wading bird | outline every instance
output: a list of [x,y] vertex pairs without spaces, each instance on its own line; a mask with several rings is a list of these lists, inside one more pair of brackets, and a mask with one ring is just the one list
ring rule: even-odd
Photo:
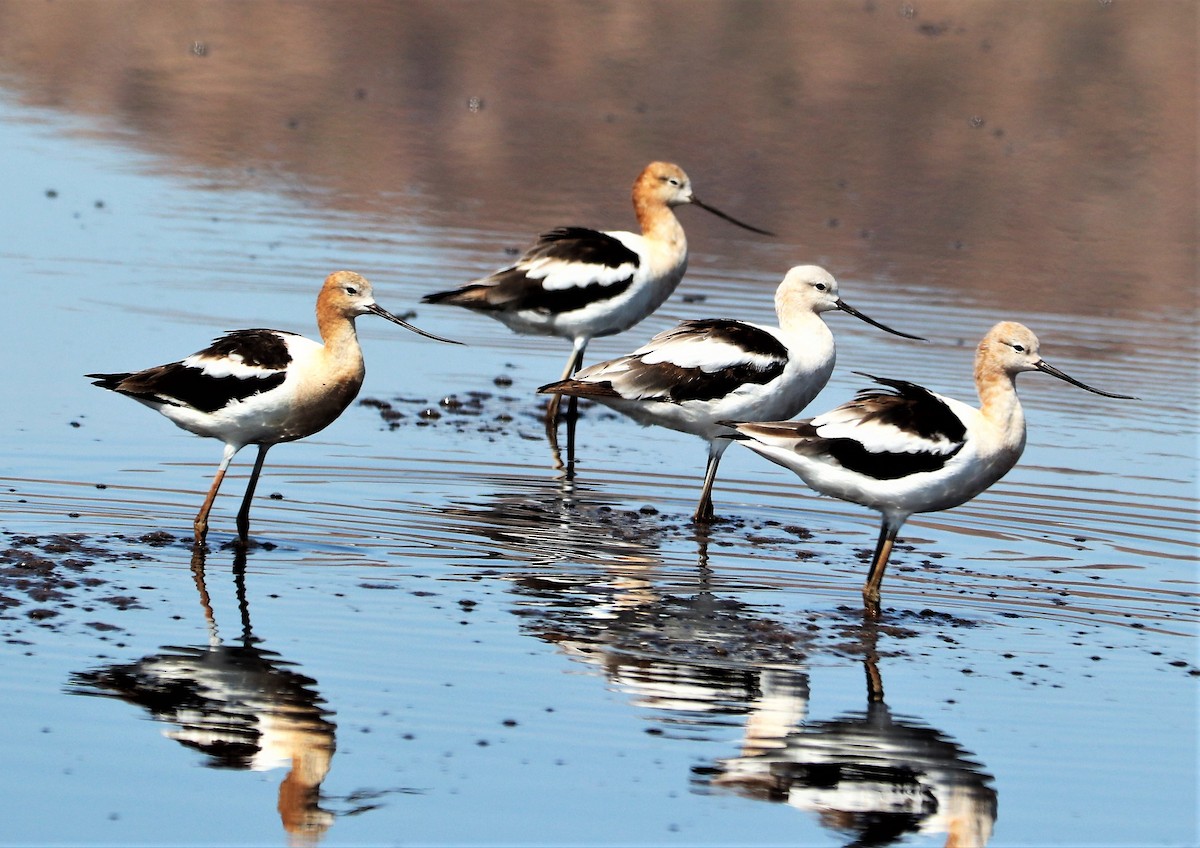
[[[700,201],[694,194],[688,176],[677,165],[654,161],[643,170],[633,185],[632,199],[641,234],[621,231],[605,232],[578,227],[562,227],[545,232],[515,263],[457,289],[429,294],[422,299],[426,303],[443,303],[465,307],[497,319],[518,333],[569,338],[574,345],[561,379],[567,379],[579,369],[586,345],[594,337],[616,334],[636,324],[660,306],[675,289],[687,269],[688,243],[673,208],[682,205],[693,204],[745,229],[768,236],[772,234],[743,223]],[[560,399],[556,394],[547,407],[547,422],[552,426],[556,422]]]
[[690,320],[657,335],[634,353],[587,367],[573,377],[540,387],[539,392],[590,398],[624,414],[645,425],[658,425],[699,436],[708,442],[708,459],[702,494],[693,520],[703,523],[713,518],[711,491],[722,454],[729,445],[730,428],[719,423],[726,420],[768,420],[793,417],[809,404],[828,382],[836,361],[833,334],[820,315],[838,309],[897,336],[918,339],[880,324],[849,306],[839,297],[837,280],[821,267],[808,265],[791,268],[776,290],[775,306],[779,327],[770,327],[729,319]]
[[259,446],[254,466],[237,519],[239,544],[247,544],[250,506],[267,451],[275,444],[302,439],[321,430],[336,420],[358,394],[366,371],[355,327],[355,317],[371,313],[434,340],[455,343],[418,329],[375,303],[370,282],[355,272],[339,271],[326,278],[316,302],[316,318],[323,344],[284,330],[254,329],[232,331],[214,341],[212,345],[180,361],[135,372],[86,375],[94,384],[130,397],[158,411],[180,427],[201,436],[219,439],[226,446],[210,489],[194,521],[195,543],[203,544],[207,531],[209,513],[231,460],[242,447],[251,444]]
[[1015,386],[1016,374],[1029,371],[1044,372],[1093,393],[1111,398],[1136,399],[1094,389],[1041,360],[1038,338],[1024,325],[1001,321],[986,334],[976,349],[974,376],[981,405],[979,409],[908,382],[867,376],[888,388],[861,390],[855,399],[814,418],[799,421],[730,423],[738,432],[730,437],[796,474],[818,492],[875,509],[882,514],[882,525],[863,593],[866,610],[872,618],[880,614],[880,587],[892,546],[902,525],[913,514],[954,508],[984,491],[1006,474],[1017,462],[1026,443],[1026,424]]

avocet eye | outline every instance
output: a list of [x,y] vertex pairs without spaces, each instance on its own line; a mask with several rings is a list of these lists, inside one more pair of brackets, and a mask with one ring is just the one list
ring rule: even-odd
[[344,290],[348,295],[353,296],[357,296],[359,292],[358,288],[353,286],[346,286]]
[[828,287],[825,283],[815,283],[814,286],[817,290],[822,292],[827,291]]
[[1010,343],[1010,345],[1014,351],[1019,352],[1025,352],[1026,348],[1022,345],[1018,343]]

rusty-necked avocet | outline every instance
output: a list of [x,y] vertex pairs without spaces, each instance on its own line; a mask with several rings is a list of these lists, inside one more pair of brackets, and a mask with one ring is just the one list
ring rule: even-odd
[[790,268],[775,292],[775,307],[780,326],[770,327],[729,319],[690,320],[659,334],[631,354],[589,366],[570,378],[543,386],[538,391],[593,399],[625,414],[644,425],[655,424],[699,436],[708,442],[708,461],[701,497],[693,520],[706,522],[713,517],[711,491],[720,459],[730,442],[719,437],[733,432],[720,421],[787,418],[797,414],[814,399],[828,381],[835,364],[835,339],[820,314],[838,309],[895,335],[918,339],[885,326],[850,307],[839,297],[837,280],[823,268],[807,265]]
[[1041,360],[1038,338],[1023,324],[1001,321],[984,336],[976,352],[974,374],[981,405],[979,409],[905,381],[870,377],[888,388],[862,390],[853,400],[814,418],[797,421],[736,423],[733,438],[770,460],[797,473],[813,490],[881,511],[882,526],[862,596],[869,615],[879,616],[881,583],[892,545],[902,525],[912,514],[942,510],[962,504],[990,487],[1017,463],[1026,442],[1026,424],[1014,384],[1017,373],[1039,370],[1095,394],[1128,400],[1132,397],[1093,389]]
[[97,386],[124,394],[158,411],[180,427],[197,435],[219,439],[226,447],[210,489],[194,522],[196,544],[203,544],[207,531],[209,513],[231,460],[243,446],[258,445],[256,461],[236,520],[241,545],[248,543],[249,507],[268,449],[278,443],[302,439],[321,430],[337,419],[358,394],[366,371],[354,323],[357,316],[371,313],[438,341],[452,341],[424,332],[376,304],[370,283],[356,272],[339,271],[326,278],[317,300],[316,317],[323,344],[290,332],[265,329],[234,330],[215,340],[212,345],[180,361],[130,373],[88,374]]
[[[688,249],[684,231],[672,209],[691,203],[748,230],[770,236],[769,232],[747,225],[702,202],[694,194],[688,177],[678,165],[654,161],[643,170],[633,185],[632,200],[642,234],[620,231],[605,232],[579,227],[563,227],[544,232],[517,262],[458,289],[428,294],[422,302],[459,305],[493,317],[518,333],[571,338],[574,347],[560,379],[567,379],[579,369],[586,345],[594,337],[611,335],[628,329],[658,308],[675,289],[687,269]],[[549,424],[555,422],[561,396],[555,394],[546,410]]]

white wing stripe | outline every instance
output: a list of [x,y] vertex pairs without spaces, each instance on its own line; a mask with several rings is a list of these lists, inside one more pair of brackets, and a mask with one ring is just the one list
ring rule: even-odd
[[827,412],[812,421],[818,436],[828,439],[849,439],[860,443],[865,450],[874,453],[906,453],[925,452],[939,454],[950,454],[957,448],[959,444],[944,437],[929,439],[911,431],[878,421],[864,422],[856,417],[835,417]]
[[767,355],[751,353],[740,346],[709,337],[688,336],[684,337],[675,336],[657,344],[652,342],[635,352],[647,365],[663,363],[673,364],[681,368],[698,368],[708,373],[712,373],[731,367],[751,367],[765,369],[779,362],[777,358]]
[[206,376],[219,379],[229,377],[244,379],[258,379],[274,376],[279,370],[245,364],[240,354],[217,357],[212,357],[201,354],[194,354],[182,360],[183,365],[200,371]]
[[564,290],[592,285],[611,285],[627,279],[635,273],[637,267],[632,263],[625,263],[616,267],[575,262],[566,262],[552,258],[540,258],[525,265],[522,270],[529,279],[540,281],[542,288],[548,291]]

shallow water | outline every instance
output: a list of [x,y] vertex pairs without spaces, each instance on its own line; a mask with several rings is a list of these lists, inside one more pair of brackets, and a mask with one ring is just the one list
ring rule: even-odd
[[[0,615],[8,689],[0,735],[8,759],[6,844],[890,844],[1193,844],[1197,838],[1196,339],[1195,7],[1185,4],[960,4],[487,4],[172,4],[0,4],[0,137],[6,157],[4,336],[0,526]],[[628,183],[654,157],[680,161],[707,202],[780,234],[769,240],[684,208],[692,265],[678,292],[641,326],[590,346],[589,361],[624,352],[681,318],[726,315],[770,322],[772,290],[789,265],[819,261],[837,275],[848,303],[930,343],[907,343],[835,313],[839,366],[813,410],[839,403],[864,382],[855,370],[906,378],[968,400],[974,341],[999,318],[1021,320],[1040,334],[1046,359],[1079,379],[1140,401],[1100,399],[1038,374],[1021,378],[1030,443],[1018,468],[969,505],[909,522],[884,585],[884,621],[865,625],[856,607],[878,520],[871,512],[806,492],[792,475],[738,448],[727,452],[714,494],[721,521],[704,535],[689,524],[705,460],[700,441],[587,407],[579,426],[577,476],[567,481],[543,432],[535,387],[559,374],[568,348],[453,309],[418,308],[415,323],[469,344],[447,348],[369,318],[359,322],[369,369],[361,400],[321,435],[272,451],[253,512],[254,547],[242,558],[227,547],[249,459],[240,461],[215,509],[207,557],[192,554],[189,528],[220,451],[81,377],[185,356],[225,328],[267,326],[312,333],[312,300],[325,273],[348,266],[372,278],[381,304],[403,314],[424,295],[499,267],[538,230],[563,223],[629,227]]]

